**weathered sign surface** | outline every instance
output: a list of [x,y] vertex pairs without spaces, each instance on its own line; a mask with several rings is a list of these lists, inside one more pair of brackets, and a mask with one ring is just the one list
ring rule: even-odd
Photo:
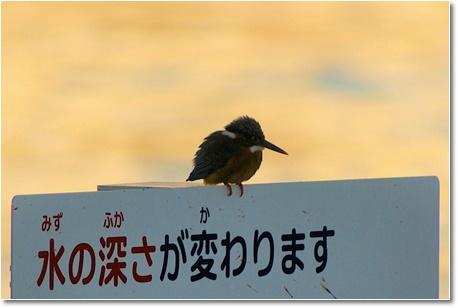
[[239,198],[237,186],[232,196],[228,197],[224,186],[167,188],[165,184],[149,190],[148,185],[100,186],[97,192],[70,193],[15,196],[12,205],[12,298],[124,298],[251,299],[416,298],[438,298],[439,183],[436,177],[404,178],[307,182],[246,185],[244,195]]

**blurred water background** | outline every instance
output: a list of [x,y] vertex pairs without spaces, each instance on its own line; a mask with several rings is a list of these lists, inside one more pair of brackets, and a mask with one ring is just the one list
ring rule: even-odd
[[290,155],[286,157],[266,151],[263,166],[249,183],[426,175],[438,175],[441,185],[440,296],[449,297],[448,237],[449,187],[448,2],[254,3],[58,3],[2,2],[2,297],[9,297],[10,232],[11,198],[18,194],[95,190],[97,184],[155,181],[183,181],[190,171],[195,150],[207,133],[222,127],[237,116],[247,114],[259,119],[268,139],[288,151]]

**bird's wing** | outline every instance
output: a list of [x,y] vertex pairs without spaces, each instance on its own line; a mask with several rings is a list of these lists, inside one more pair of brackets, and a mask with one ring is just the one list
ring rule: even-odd
[[230,158],[237,154],[240,150],[240,146],[233,139],[226,135],[222,134],[222,131],[216,131],[205,138],[203,143],[200,145],[198,150],[195,155],[194,162],[194,168],[186,181],[192,181],[206,178],[212,173],[226,165]]

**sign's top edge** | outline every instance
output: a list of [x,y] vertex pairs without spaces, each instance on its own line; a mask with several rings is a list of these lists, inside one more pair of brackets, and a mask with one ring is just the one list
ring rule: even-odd
[[[199,183],[174,182],[147,182],[143,183],[135,183],[117,184],[97,185],[97,192],[104,192],[126,190],[139,190],[162,189],[182,189],[197,188],[210,187]],[[397,180],[434,180],[439,187],[439,177],[432,175],[425,175],[423,176],[412,176],[396,177],[374,178],[343,179],[333,180],[298,181],[290,182],[261,183],[251,184],[243,184],[249,187],[249,186],[284,185],[311,184],[337,183],[348,182],[378,181]],[[12,201],[13,205],[15,197],[25,197],[52,194],[60,194],[64,195],[70,192],[49,192],[47,193],[38,193],[18,195],[14,196]],[[94,193],[94,191],[79,191],[82,193]],[[76,193],[76,191],[70,193]]]
[[154,188],[181,188],[200,187],[204,185],[199,183],[179,182],[141,182],[139,183],[128,183],[114,184],[98,185],[97,188],[98,191],[108,190],[131,189]]
[[[201,187],[206,186],[201,183],[179,182],[139,182],[137,183],[130,183],[110,184],[106,184],[98,185],[97,188],[98,191],[116,190],[135,189],[163,188],[184,188]],[[428,175],[430,176],[414,176],[398,177],[376,178],[343,179],[333,180],[300,181],[290,182],[261,183],[251,184],[245,184],[248,185],[261,185],[284,184],[311,183],[318,183],[344,181],[356,181],[379,180],[391,180],[396,179],[400,180],[404,179],[425,178],[434,178],[438,181],[438,176]]]

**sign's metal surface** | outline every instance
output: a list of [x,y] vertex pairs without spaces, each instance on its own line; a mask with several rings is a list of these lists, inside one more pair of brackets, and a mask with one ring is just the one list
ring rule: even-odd
[[94,192],[17,196],[13,199],[12,264],[12,298],[199,298],[276,299],[305,298],[438,298],[439,183],[436,177],[404,178],[332,181],[247,185],[244,197],[239,197],[235,187],[233,196],[227,197],[225,187],[193,187],[187,188],[125,189]]

